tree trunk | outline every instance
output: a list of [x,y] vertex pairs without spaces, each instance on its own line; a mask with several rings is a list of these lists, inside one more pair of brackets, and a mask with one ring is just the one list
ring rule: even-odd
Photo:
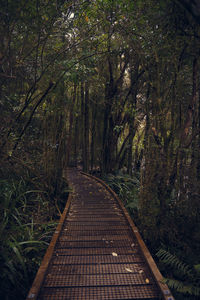
[[81,152],[82,162],[82,166],[83,168],[84,156],[84,125],[85,127],[84,121],[85,115],[84,98],[84,83],[81,81],[80,91],[81,95],[81,121],[80,119],[81,126],[80,131],[81,129]]
[[134,122],[134,118],[130,118],[129,130],[129,134],[128,149],[128,158],[127,173],[131,176],[132,176],[133,158],[133,149],[132,151],[133,145],[133,139],[135,135]]
[[[200,80],[199,81],[199,97],[198,101],[199,99],[198,106],[198,149],[200,149]],[[197,179],[199,182],[200,178],[200,151],[198,151],[197,167]],[[199,78],[200,79],[200,75]]]
[[129,121],[129,134],[130,134],[128,146],[128,167],[127,171],[130,176],[132,175],[133,161],[133,150],[132,152],[133,144],[133,140],[136,131],[134,126],[135,114],[136,107],[137,103],[138,82],[138,78],[139,62],[137,62],[133,71],[131,67],[131,69],[130,73],[131,87],[131,115]]
[[83,152],[83,170],[84,172],[88,172],[89,170],[89,85],[87,81],[85,83],[85,89],[84,106],[84,135]]
[[95,164],[95,142],[96,128],[96,124],[97,108],[97,104],[95,101],[95,104],[93,106],[92,116],[92,120],[91,137],[91,170],[92,172]]
[[71,160],[72,150],[72,135],[73,131],[74,115],[74,107],[76,99],[76,88],[77,88],[76,84],[74,84],[74,88],[72,102],[70,106],[69,124],[68,134],[67,147],[67,156],[66,161],[67,159],[67,165],[70,165],[71,161],[69,160]]

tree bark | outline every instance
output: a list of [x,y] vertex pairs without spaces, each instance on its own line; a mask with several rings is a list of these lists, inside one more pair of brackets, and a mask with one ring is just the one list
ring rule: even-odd
[[84,135],[83,152],[83,170],[84,172],[88,172],[89,170],[89,84],[86,80],[85,85],[85,89],[84,106]]
[[72,135],[73,131],[74,115],[74,107],[76,99],[76,89],[77,87],[75,83],[74,82],[74,87],[72,101],[70,107],[69,124],[68,136],[67,147],[67,165],[70,165],[71,161],[72,149]]
[[96,123],[97,109],[97,105],[95,101],[95,104],[93,106],[92,116],[92,120],[91,137],[91,170],[92,172],[95,164],[95,143],[96,127]]

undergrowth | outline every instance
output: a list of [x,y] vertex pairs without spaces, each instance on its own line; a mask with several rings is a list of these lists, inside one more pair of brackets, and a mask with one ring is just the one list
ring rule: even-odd
[[164,249],[160,249],[156,254],[160,260],[160,265],[162,264],[165,269],[165,273],[169,275],[168,277],[164,278],[164,282],[176,293],[176,299],[184,300],[188,299],[192,300],[199,299],[200,295],[200,264],[192,265],[184,262],[182,258],[176,257],[178,255],[172,254],[168,251]]
[[[194,224],[199,224],[196,220],[196,214],[192,214],[192,210],[190,208],[191,217],[187,219],[187,226],[183,217],[183,208],[180,209],[169,206],[168,210],[166,213],[167,216],[162,226],[163,234],[162,240],[157,241],[157,249],[151,245],[155,245],[155,241],[148,240],[148,246],[151,250],[152,255],[156,259],[159,269],[164,276],[164,281],[170,288],[176,300],[196,300],[200,298],[200,269],[198,249],[199,249],[199,234],[197,238],[198,228],[194,228]],[[102,178],[118,195],[133,218],[133,220],[140,229],[141,234],[143,234],[140,225],[142,222],[142,217],[139,216],[138,211],[139,193],[140,185],[139,174],[131,177],[120,172],[119,173],[106,175]],[[193,243],[195,239],[196,244]],[[149,230],[153,230],[150,227]]]
[[[0,299],[25,299],[25,298],[34,278],[36,272],[57,225],[57,220],[59,216],[58,212],[54,205],[49,200],[48,191],[35,189],[33,185],[32,185],[22,177],[18,178],[14,178],[8,179],[2,179],[0,182],[0,242],[1,246],[0,253],[0,266],[1,270],[0,277]],[[59,210],[63,210],[61,206]]]
[[139,197],[139,193],[140,183],[139,174],[135,173],[132,177],[126,174],[124,174],[120,171],[119,171],[115,174],[108,174],[103,176],[102,178],[115,192],[123,202],[125,206],[128,210],[130,214],[130,215],[134,216],[134,221],[137,217]]

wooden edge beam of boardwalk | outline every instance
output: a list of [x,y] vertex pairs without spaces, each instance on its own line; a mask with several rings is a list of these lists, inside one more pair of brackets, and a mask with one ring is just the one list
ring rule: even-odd
[[146,246],[133,222],[120,199],[105,182],[91,175],[70,168],[67,172],[67,178],[74,191],[70,194],[65,208],[55,232],[27,297],[27,299],[67,299],[78,300],[131,299],[172,300],[174,299],[167,285],[163,283],[163,278]]

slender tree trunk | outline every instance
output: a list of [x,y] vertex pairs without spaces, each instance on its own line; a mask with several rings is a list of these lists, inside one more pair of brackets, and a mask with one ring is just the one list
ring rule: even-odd
[[96,123],[97,109],[97,105],[95,101],[95,104],[93,106],[92,116],[92,120],[91,137],[91,170],[92,172],[95,164],[95,143],[96,127]]
[[48,87],[44,93],[37,102],[34,107],[30,115],[28,120],[24,126],[15,144],[13,148],[13,151],[16,150],[17,147],[20,141],[26,130],[29,126],[31,123],[33,117],[36,111],[39,106],[44,100],[54,85],[52,82],[50,82]]
[[133,158],[133,149],[132,151],[133,145],[133,139],[135,134],[134,125],[134,118],[130,118],[129,130],[129,134],[128,149],[128,160],[127,173],[131,176],[132,176]]
[[85,127],[84,121],[85,115],[84,98],[84,83],[81,81],[80,91],[81,95],[81,121],[80,119],[81,127],[81,152],[82,162],[82,166],[83,168],[84,160],[84,125]]
[[110,161],[111,157],[110,152],[110,145],[111,141],[109,141],[110,136],[111,138],[110,131],[111,130],[110,126],[112,126],[112,119],[111,121],[112,116],[111,115],[112,105],[114,94],[114,83],[113,72],[113,68],[110,56],[108,56],[108,65],[109,75],[108,79],[107,79],[109,83],[106,82],[105,89],[105,102],[104,121],[103,134],[102,155],[102,169],[103,167],[102,173],[108,173],[110,170]]
[[181,141],[181,145],[183,146],[187,146],[185,145],[189,144],[190,140],[193,138],[190,133],[190,128],[191,128],[194,117],[195,111],[195,106],[197,102],[197,70],[198,65],[197,63],[197,59],[195,58],[193,62],[193,90],[191,100],[188,106],[186,119],[182,130]]
[[69,124],[68,136],[67,147],[67,165],[70,165],[71,161],[70,161],[72,153],[72,137],[73,131],[74,115],[74,107],[76,99],[76,88],[77,88],[76,84],[74,84],[74,88],[73,93],[72,102],[70,106]]
[[130,133],[128,148],[128,170],[127,168],[128,173],[131,177],[132,174],[133,162],[133,149],[132,151],[133,145],[133,139],[135,135],[135,131],[136,131],[134,126],[135,114],[136,107],[137,103],[138,82],[137,82],[139,66],[139,62],[137,62],[135,66],[135,68],[134,73],[132,69],[131,68],[130,76],[132,89],[131,90],[131,110],[132,110],[129,122],[129,135]]
[[[103,136],[102,151],[102,173],[107,173],[108,171],[108,165],[110,160],[110,156],[109,151],[110,151],[109,146],[109,122],[108,122],[111,111],[111,105],[110,103],[106,103],[104,114],[103,132]],[[111,99],[106,98],[106,101],[108,101]]]
[[192,174],[196,179],[197,175],[196,173],[197,167],[197,162],[199,149],[197,148],[197,144],[198,142],[196,133],[198,126],[198,100],[198,64],[196,58],[193,63],[193,86],[192,97],[194,104],[194,108],[192,124],[192,136],[194,136],[191,146],[192,146],[191,161],[191,170],[193,174]]
[[73,143],[74,147],[73,152],[73,158],[74,166],[77,167],[78,162],[79,150],[81,146],[80,143],[80,136],[81,136],[80,132],[82,127],[80,123],[81,119],[82,121],[81,116],[79,111],[80,101],[80,85],[77,86],[76,99],[76,109],[74,130],[73,139]]
[[78,117],[76,117],[75,121],[74,136],[74,160],[73,158],[74,162],[74,166],[77,167],[78,155],[78,148],[79,142],[78,127]]
[[84,106],[84,149],[83,166],[83,170],[84,172],[88,172],[89,170],[89,86],[88,82],[85,82],[85,89]]
[[[198,97],[199,95],[198,104],[198,149],[200,149],[200,75],[199,77],[199,93]],[[198,151],[197,167],[197,179],[199,182],[200,178],[200,151]]]

